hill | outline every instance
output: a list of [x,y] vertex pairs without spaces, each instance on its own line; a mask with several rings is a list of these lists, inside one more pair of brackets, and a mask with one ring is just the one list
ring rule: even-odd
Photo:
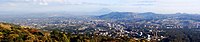
[[56,31],[50,32],[48,32],[36,29],[30,28],[24,28],[20,26],[12,24],[6,23],[0,23],[0,41],[3,42],[57,42],[55,41],[69,42],[70,41],[64,33],[54,32]]
[[111,13],[99,16],[98,17],[98,18],[107,19],[117,19],[130,18],[134,16],[132,14],[134,13],[128,12],[111,12]]
[[0,23],[0,42],[136,42],[143,41],[147,42],[147,40],[143,39],[136,40],[132,38],[122,37],[119,38],[121,39],[117,38],[113,38],[105,36],[92,35],[84,34],[75,34],[67,33],[67,34],[64,32],[60,32],[56,30],[50,31],[45,31],[37,29],[31,28],[27,28],[17,25],[6,23]]
[[96,16],[96,17],[100,19],[114,20],[139,20],[137,19],[149,20],[162,19],[171,18],[179,20],[193,20],[200,21],[198,18],[200,18],[200,15],[196,14],[191,14],[183,13],[169,14],[159,14],[151,12],[140,13],[126,12],[112,12],[104,15]]

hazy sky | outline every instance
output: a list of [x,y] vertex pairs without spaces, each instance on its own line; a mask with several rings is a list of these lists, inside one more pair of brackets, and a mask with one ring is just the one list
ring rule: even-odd
[[200,0],[0,0],[0,12],[31,12],[50,12],[54,11],[54,12],[58,11],[73,12],[94,12],[98,11],[102,9],[109,9],[115,11],[120,11],[137,12],[148,12],[165,13],[175,13],[179,12],[188,13],[200,13]]

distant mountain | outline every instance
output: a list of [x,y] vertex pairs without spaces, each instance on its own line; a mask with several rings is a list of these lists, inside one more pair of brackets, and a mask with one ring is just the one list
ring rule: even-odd
[[[165,15],[157,14],[152,12],[140,13],[126,12],[111,12],[111,13],[99,16],[97,16],[98,18],[103,19],[126,19],[124,18],[129,19],[137,19],[135,18],[140,19],[145,19],[156,18],[160,16],[162,16],[163,17]],[[160,17],[160,18],[161,18],[162,17]]]
[[130,12],[111,12],[111,13],[99,16],[98,17],[98,18],[107,19],[117,19],[128,18],[132,18],[134,13]]
[[112,12],[113,11],[107,8],[103,8],[101,9],[96,11],[95,13],[100,14],[104,14]]
[[199,19],[200,17],[200,15],[196,14],[191,14],[183,13],[169,14],[159,14],[151,12],[140,13],[126,12],[112,12],[104,15],[96,16],[97,18],[102,19],[120,19],[118,20],[126,19],[130,19],[128,20],[133,19],[143,19],[147,20],[158,19],[171,18],[177,19],[182,20],[180,19],[184,20],[182,19],[193,20],[198,20],[199,21],[198,17]]

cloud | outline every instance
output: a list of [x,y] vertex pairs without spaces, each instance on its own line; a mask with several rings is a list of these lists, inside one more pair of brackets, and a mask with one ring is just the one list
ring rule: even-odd
[[156,4],[148,3],[142,3],[140,4],[133,4],[133,6],[152,6]]
[[104,8],[108,8],[112,10],[123,11],[127,11],[140,12],[144,12],[149,11],[163,13],[167,13],[184,12],[195,13],[199,13],[198,11],[200,10],[199,7],[200,7],[199,4],[200,0],[0,0],[0,9],[6,9],[11,11],[14,10],[27,11],[25,10],[37,11],[42,9],[44,11],[54,10],[57,11],[61,10],[68,11],[93,11],[98,10]]
[[0,7],[16,7],[18,5],[14,3],[2,3],[1,5],[0,3]]
[[144,0],[142,1],[138,1],[138,3],[154,3],[158,1],[155,0]]
[[51,2],[61,2],[61,3],[66,1],[64,0],[46,0],[44,1]]

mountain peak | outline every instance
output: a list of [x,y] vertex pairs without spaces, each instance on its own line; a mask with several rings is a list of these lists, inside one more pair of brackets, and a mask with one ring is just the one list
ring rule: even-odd
[[133,12],[110,12],[112,13],[108,13],[111,14],[133,14]]
[[140,13],[143,14],[157,14],[153,12],[146,12],[144,13]]

